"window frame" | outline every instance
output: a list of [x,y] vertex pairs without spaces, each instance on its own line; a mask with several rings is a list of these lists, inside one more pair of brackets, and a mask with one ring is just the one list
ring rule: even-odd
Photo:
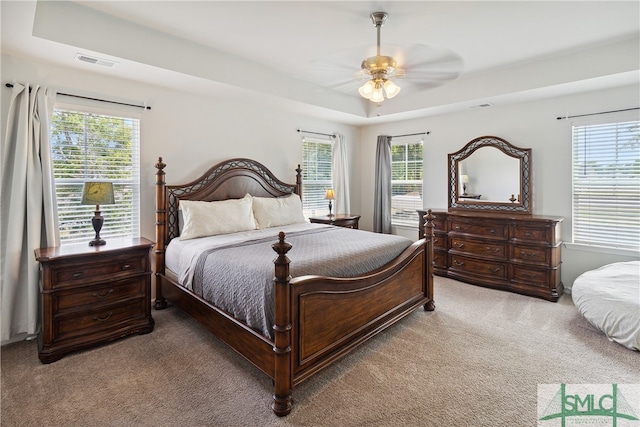
[[[119,109],[109,108],[89,102],[82,101],[76,102],[64,102],[56,101],[52,112],[62,111],[87,115],[105,116],[117,119],[131,120],[135,123],[132,134],[131,161],[132,170],[131,177],[127,179],[105,178],[101,173],[95,174],[88,168],[83,177],[59,178],[54,179],[60,228],[60,245],[76,244],[89,241],[96,236],[91,222],[96,206],[81,205],[80,200],[84,182],[88,180],[102,180],[111,181],[114,185],[116,204],[112,205],[101,205],[100,209],[105,220],[104,225],[100,232],[100,236],[106,240],[117,238],[137,237],[140,235],[141,203],[140,178],[141,136],[142,114],[127,108]],[[67,236],[63,230],[66,221],[60,216],[60,212],[72,210],[77,212],[79,227],[72,229]],[[63,185],[74,188],[70,203],[66,208],[60,209],[61,203],[58,190]],[[110,221],[123,212],[126,216],[128,226],[114,228],[110,227]],[[50,141],[53,165],[55,175],[55,143],[53,133],[53,117],[50,132]],[[123,187],[130,191],[130,196],[123,193]],[[122,209],[123,204],[128,205],[127,209]]]
[[[640,121],[637,116],[622,115],[604,118],[576,121],[572,123],[571,134],[571,157],[572,161],[571,176],[571,215],[572,219],[571,238],[571,246],[579,248],[604,252],[627,254],[640,254],[640,236],[636,240],[635,245],[627,238],[615,238],[611,240],[603,239],[605,235],[609,238],[619,236],[640,235],[640,170],[636,169],[631,171],[630,176],[626,185],[620,186],[623,181],[617,176],[613,177],[599,176],[593,173],[586,176],[581,180],[578,175],[581,169],[586,172],[589,159],[583,162],[578,152],[577,144],[585,144],[584,135],[576,135],[590,127],[592,135],[599,130],[614,126],[618,129],[625,126],[635,126],[635,135],[640,136]],[[635,188],[635,204],[635,224],[630,224],[612,211],[606,218],[617,222],[607,227],[602,227],[602,217],[592,220],[589,208],[585,204],[593,203],[589,198],[588,185],[599,186],[608,184],[607,191],[611,191],[611,186],[618,188]],[[624,203],[615,203],[614,197],[610,197],[605,202],[614,202],[611,206],[615,209],[627,210]],[[616,161],[616,173],[625,172],[625,168],[620,166],[619,157]],[[636,149],[640,154],[640,137],[636,137],[635,141]],[[626,199],[626,204],[634,204],[633,195]],[[615,146],[618,147],[622,138],[618,132]],[[603,148],[602,144],[592,144],[592,148]],[[634,219],[634,211],[632,207],[628,217]],[[602,215],[602,204],[598,203],[600,212],[593,215]],[[605,229],[612,230],[613,234],[602,230]],[[625,226],[624,231],[619,232],[621,226]],[[592,198],[596,203],[598,198]],[[635,163],[640,159],[639,154]],[[621,218],[619,222],[615,217]]]
[[[302,191],[303,213],[306,218],[315,217],[329,214],[329,201],[324,198],[327,189],[333,188],[333,167],[332,163],[333,151],[333,138],[329,137],[315,136],[309,136],[305,135],[302,139],[302,175]],[[310,153],[306,144],[319,144],[328,146],[329,150],[329,156],[328,161],[324,160],[322,163],[325,169],[318,169],[318,149],[315,150],[316,153],[315,168],[308,167],[311,160],[307,158]],[[326,175],[326,168],[328,167],[329,178],[321,179],[312,179],[308,174],[313,174],[315,178],[320,174]],[[317,189],[311,190],[311,186],[316,186],[322,190]],[[315,173],[310,172],[315,170]]]
[[[393,227],[404,227],[413,228],[417,227],[419,222],[418,209],[423,209],[424,191],[424,139],[421,137],[412,136],[410,137],[392,138],[391,143],[391,223]],[[411,192],[404,194],[398,194],[394,195],[394,185],[419,186],[419,198],[405,199]],[[405,155],[403,161],[394,161],[393,146],[406,146]],[[403,163],[405,166],[405,179],[394,179],[394,164]],[[421,145],[421,159],[409,159],[410,152],[409,145]],[[420,179],[408,179],[411,170],[410,165],[419,164],[419,169]],[[395,209],[403,211],[402,215],[394,214]],[[400,201],[399,197],[406,197]],[[396,199],[394,204],[394,196]],[[413,169],[414,173],[417,170]]]

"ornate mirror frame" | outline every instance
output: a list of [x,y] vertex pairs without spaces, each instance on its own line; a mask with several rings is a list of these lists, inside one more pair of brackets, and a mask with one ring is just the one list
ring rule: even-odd
[[[493,136],[484,136],[475,139],[466,144],[460,151],[448,154],[449,210],[469,210],[493,212],[500,212],[512,214],[532,214],[532,171],[531,167],[532,149],[525,149],[514,146],[501,138]],[[459,172],[459,162],[469,157],[478,149],[486,146],[498,148],[506,155],[520,160],[520,195],[514,195],[514,199],[511,203],[507,203],[469,199],[459,199],[460,181]]]

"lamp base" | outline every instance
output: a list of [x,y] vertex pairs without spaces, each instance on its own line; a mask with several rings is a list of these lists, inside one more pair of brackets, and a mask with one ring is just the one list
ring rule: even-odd
[[101,246],[106,244],[106,241],[102,239],[98,238],[98,239],[93,240],[89,242],[89,246]]

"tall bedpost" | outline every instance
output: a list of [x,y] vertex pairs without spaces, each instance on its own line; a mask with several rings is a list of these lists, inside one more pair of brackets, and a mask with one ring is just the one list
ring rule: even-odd
[[164,169],[166,165],[162,160],[160,156],[155,166],[157,170],[156,175],[156,241],[154,255],[155,253],[155,272],[156,276],[155,285],[155,309],[162,309],[167,307],[166,301],[162,294],[160,279],[159,275],[165,273],[165,253],[166,231],[166,207],[165,174]]
[[290,314],[290,262],[286,254],[291,249],[292,245],[285,242],[285,232],[279,232],[279,242],[272,244],[273,249],[279,256],[274,260],[275,270],[274,284],[275,288],[275,304],[274,345],[275,359],[274,390],[273,401],[271,407],[275,414],[279,416],[287,416],[291,411],[293,402],[291,394],[292,386],[292,360],[291,337],[292,328]]
[[433,282],[434,278],[434,269],[433,265],[434,253],[433,243],[434,231],[434,226],[433,221],[435,218],[430,208],[425,217],[424,229],[426,266],[427,272],[426,285],[427,289],[426,290],[429,301],[424,306],[425,311],[431,311],[435,310],[434,293],[434,286]]
[[296,170],[296,192],[300,197],[302,200],[302,171],[301,166],[299,163],[298,166]]

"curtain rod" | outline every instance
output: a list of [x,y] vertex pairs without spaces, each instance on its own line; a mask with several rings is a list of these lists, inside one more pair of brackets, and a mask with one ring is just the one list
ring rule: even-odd
[[330,137],[334,138],[337,136],[334,134],[330,134],[314,132],[297,129],[297,132],[302,133],[306,133],[310,134],[321,135]]
[[633,108],[624,109],[618,110],[614,110],[601,112],[585,114],[561,117],[557,117],[557,120],[560,120],[572,118],[589,116],[596,115],[612,113],[636,110],[640,109],[640,107],[635,107]]
[[390,137],[394,138],[409,136],[426,135],[430,134],[430,132],[428,131],[424,132],[409,134],[397,135],[392,136]]
[[[140,108],[148,110],[152,110],[150,106],[139,105],[133,104],[114,101],[101,99],[97,98],[87,97],[79,95],[64,93],[57,93],[57,95],[67,96],[72,97],[90,100],[109,103]],[[14,85],[10,83],[6,83],[5,85],[8,89],[14,87]],[[28,89],[31,90],[31,88]]]

